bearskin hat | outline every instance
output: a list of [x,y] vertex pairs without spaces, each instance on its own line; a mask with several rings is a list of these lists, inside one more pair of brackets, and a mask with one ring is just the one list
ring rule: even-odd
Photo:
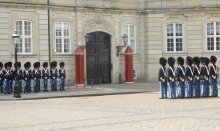
[[34,68],[38,67],[37,64],[37,62],[36,62],[33,64]]
[[26,62],[24,65],[25,68],[27,68],[31,67],[31,63],[30,62]]
[[162,56],[159,60],[159,64],[162,66],[165,66],[167,62],[167,59],[163,57]]
[[207,65],[207,67],[210,61],[208,57],[203,58],[205,59],[205,65]]
[[1,61],[0,63],[0,67],[3,67],[3,63]]
[[60,67],[64,67],[65,65],[65,63],[64,62],[60,62]]
[[184,61],[183,57],[178,57],[177,60],[177,64],[182,65],[184,65]]
[[204,57],[200,57],[200,62],[201,64],[205,64],[206,58]]
[[212,55],[210,58],[210,62],[214,64],[216,63],[217,59],[216,57]]
[[48,62],[44,62],[43,65],[44,69],[46,67],[48,67]]
[[54,61],[50,63],[50,67],[56,67],[57,66],[57,62],[55,61]]
[[188,65],[192,65],[193,63],[193,58],[189,56],[186,57],[186,62]]
[[198,66],[200,63],[200,58],[196,56],[197,57],[193,57],[193,63]]
[[5,63],[4,65],[5,69],[9,66],[8,63]]
[[40,66],[40,62],[36,62],[37,64],[38,69]]
[[8,62],[8,66],[11,67],[12,67],[12,62]]
[[14,67],[21,67],[21,62],[16,62],[18,63],[14,63]]
[[168,62],[169,66],[173,67],[175,63],[175,59],[173,57],[169,57],[168,60]]

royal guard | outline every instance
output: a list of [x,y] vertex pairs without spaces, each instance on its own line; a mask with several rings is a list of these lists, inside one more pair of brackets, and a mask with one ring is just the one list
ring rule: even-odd
[[40,84],[41,74],[41,70],[39,69],[40,67],[40,62],[35,62],[34,65],[33,74],[33,78],[35,82],[34,88],[34,92],[39,92],[40,90]]
[[3,89],[4,77],[3,68],[3,64],[4,63],[0,62],[0,92],[3,93]]
[[218,97],[218,89],[217,74],[217,68],[215,64],[217,60],[218,59],[214,56],[211,56],[210,59],[211,64],[209,70],[210,68],[210,73],[211,85],[212,91],[211,96]]
[[196,56],[197,57],[193,57],[193,61],[194,67],[193,65],[194,76],[193,74],[194,82],[194,91],[195,97],[200,97],[201,93],[200,80],[201,75],[200,77],[201,70],[199,64],[200,66],[200,58]]
[[186,76],[186,83],[188,84],[186,84],[188,92],[187,95],[187,97],[192,98],[193,96],[193,74],[194,74],[193,70],[194,72],[193,68],[192,63],[193,65],[193,61],[192,57],[188,56],[186,58],[186,65],[187,65],[185,74]]
[[48,66],[48,62],[45,62],[43,63],[42,76],[44,88],[43,92],[48,92],[48,85],[49,73]]
[[50,67],[51,67],[50,71],[51,85],[51,91],[57,91],[57,82],[58,72],[56,66],[57,68],[57,63],[58,62],[55,61],[51,62]]
[[185,96],[185,67],[183,66],[184,64],[184,59],[182,57],[178,57],[177,60],[178,67],[176,69],[176,81],[178,85],[178,97],[180,98],[184,98]]
[[202,57],[202,62],[203,66],[201,68],[201,75],[204,82],[203,87],[203,95],[204,97],[208,97],[209,95],[209,70],[208,66],[210,61],[209,62],[209,58],[205,57],[203,59]]
[[167,78],[169,86],[170,97],[169,95],[170,99],[175,99],[176,97],[176,92],[175,77],[175,71],[174,73],[175,67],[174,69],[175,59],[173,57],[169,57],[168,60],[168,64],[169,66],[167,70]]
[[10,89],[12,93],[13,91],[13,86],[12,88],[14,77],[14,73],[13,75],[14,72],[12,68],[12,62],[8,62],[8,64],[11,76],[10,81]]
[[30,62],[26,62],[24,65],[25,69],[23,72],[23,78],[25,81],[25,86],[24,93],[30,93],[31,91],[31,85],[32,73],[30,67],[31,67],[31,63]]
[[[14,63],[14,68],[17,68],[17,72],[16,72],[16,70],[14,70],[14,73],[13,73],[15,76],[14,76],[14,79],[16,83],[16,75],[17,75],[17,80],[19,87],[21,93],[22,92],[22,79],[23,79],[23,75],[22,75],[21,63],[20,62],[17,62],[17,64],[16,63]],[[17,74],[16,74],[17,73]]]
[[167,98],[167,79],[165,71],[166,71],[166,67],[165,67],[167,62],[166,58],[162,57],[159,59],[160,68],[159,69],[158,78],[160,85],[160,97],[161,99],[166,98]]
[[65,91],[65,83],[66,73],[64,68],[65,64],[64,62],[60,62],[59,76],[60,80],[61,80],[60,87],[60,91]]
[[4,76],[4,88],[5,94],[11,94],[11,85],[10,87],[11,82],[11,78],[12,76],[11,77],[12,73],[10,72],[10,68],[9,63],[5,63],[4,65],[5,69],[3,72]]

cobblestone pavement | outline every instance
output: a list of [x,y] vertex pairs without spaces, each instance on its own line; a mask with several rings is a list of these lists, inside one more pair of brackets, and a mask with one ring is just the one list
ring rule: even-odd
[[12,101],[0,101],[0,130],[14,130],[18,131],[43,130],[47,131],[62,130],[87,131],[220,131],[220,98],[179,99],[174,100],[158,99],[159,93],[157,92],[150,92],[148,93],[137,94],[115,95],[104,96],[84,97],[63,98],[32,100]]

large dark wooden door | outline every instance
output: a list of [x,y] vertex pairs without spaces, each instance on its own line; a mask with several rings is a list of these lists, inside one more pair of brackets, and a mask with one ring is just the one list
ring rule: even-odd
[[89,34],[89,38],[86,45],[86,51],[87,77],[87,84],[91,84],[92,81],[92,79],[94,84],[98,84],[100,83],[102,84],[111,83],[111,67],[110,48],[110,35],[107,34],[103,32],[94,32]]

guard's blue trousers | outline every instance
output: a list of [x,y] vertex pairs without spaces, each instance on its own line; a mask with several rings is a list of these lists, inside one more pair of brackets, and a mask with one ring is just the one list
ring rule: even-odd
[[0,80],[0,92],[3,93],[3,86],[4,80]]
[[178,90],[179,94],[178,92],[178,97],[183,98],[185,97],[185,86],[184,82],[180,81],[182,82],[179,82],[178,87],[179,85],[178,89],[179,88]]
[[43,81],[44,85],[44,91],[48,91],[48,79],[44,79],[44,83]]
[[40,90],[40,79],[36,79],[35,81],[34,92],[39,92]]
[[10,94],[11,92],[10,84],[11,84],[9,80],[5,80],[4,82],[5,82],[4,84],[5,88],[4,86],[5,90],[4,88],[5,92],[5,93]]
[[51,91],[57,91],[57,79],[51,79]]
[[60,90],[62,91],[65,90],[65,79],[63,78],[61,78]]
[[203,95],[204,97],[208,97],[209,95],[209,81],[208,80],[204,80],[203,93]]
[[200,84],[200,80],[195,80],[194,90],[195,94],[194,96],[196,97],[200,97],[201,93],[201,91],[200,87],[201,89]]
[[193,81],[188,81],[187,87],[188,85],[187,89],[188,87],[188,93],[187,97],[192,98],[193,96]]
[[167,83],[165,82],[160,82],[160,98],[167,98]]
[[176,87],[175,82],[169,82],[169,90],[170,96],[168,96],[172,99],[175,99],[176,97]]
[[31,80],[25,80],[25,87],[24,92],[29,93],[31,92]]
[[212,79],[211,81],[212,95],[212,96],[217,97],[218,97],[218,89],[217,80],[216,79]]

